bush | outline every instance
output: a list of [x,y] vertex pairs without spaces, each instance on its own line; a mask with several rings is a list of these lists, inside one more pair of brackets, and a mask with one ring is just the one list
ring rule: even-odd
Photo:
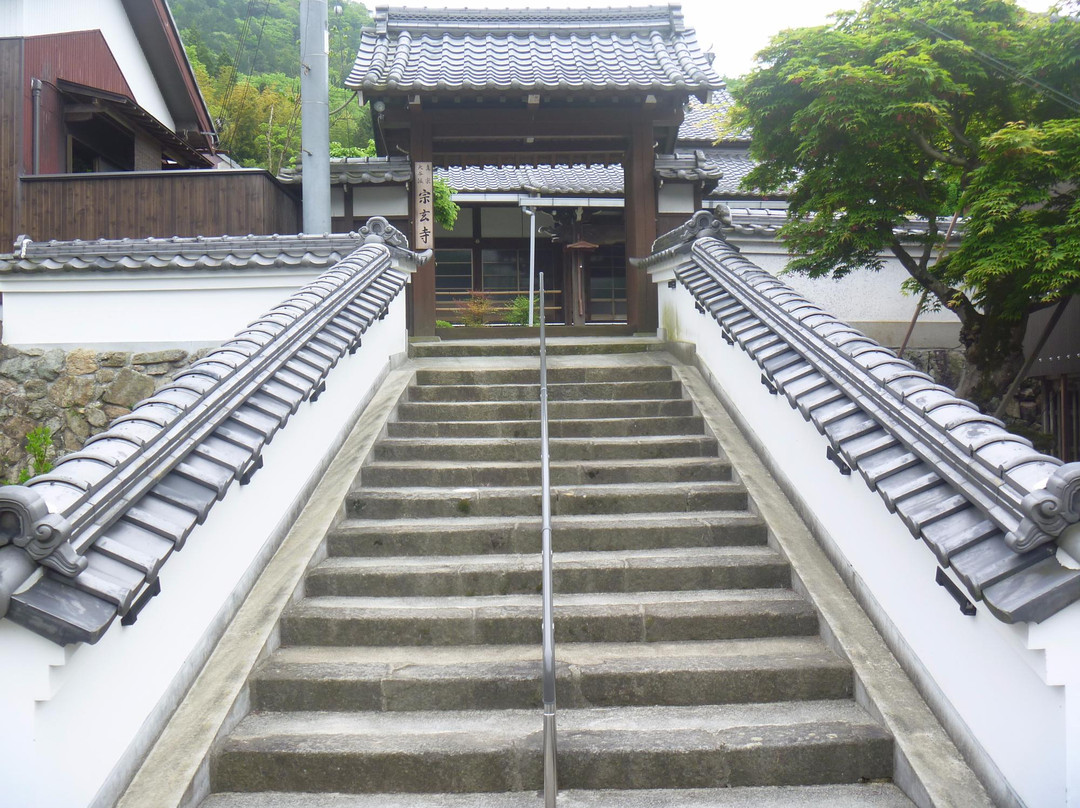
[[[506,319],[508,323],[515,325],[529,325],[529,300],[527,295],[520,295],[512,301],[507,310]],[[533,325],[539,325],[540,311],[540,298],[538,295],[534,297],[533,314]]]
[[481,326],[486,325],[488,320],[496,311],[495,307],[485,292],[470,292],[469,297],[459,303],[462,319],[462,323],[466,326]]
[[453,324],[450,322],[445,320],[441,320],[437,319],[435,323],[436,328],[452,328]]
[[24,483],[33,477],[49,472],[54,468],[47,458],[48,452],[53,443],[53,437],[52,430],[46,426],[40,426],[29,431],[26,437],[26,450],[30,460],[30,467],[22,470],[18,475],[18,484]]

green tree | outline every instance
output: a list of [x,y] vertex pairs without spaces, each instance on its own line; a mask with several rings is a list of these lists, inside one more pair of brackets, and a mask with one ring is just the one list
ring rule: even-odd
[[[221,149],[243,166],[266,168],[274,173],[297,160],[300,142],[299,50],[299,12],[296,0],[169,0],[201,90],[216,121]],[[335,3],[330,3],[330,79],[331,139],[360,148],[372,135],[369,109],[356,103],[356,96],[342,85],[355,57],[362,27],[372,21],[363,3],[341,0],[341,15],[334,14]]]
[[[957,315],[970,369],[958,392],[986,408],[1000,398],[1023,364],[1022,341],[1030,312],[1080,291],[1080,207],[1076,179],[1080,174],[1080,103],[1080,22],[1066,14],[1030,14],[1008,0],[870,0],[860,11],[839,13],[831,25],[783,31],[758,56],[760,66],[732,89],[738,105],[726,126],[753,129],[751,153],[759,163],[743,184],[766,193],[789,192],[789,219],[781,231],[792,254],[791,269],[813,276],[841,277],[857,269],[880,269],[883,254],[893,254],[911,276],[909,288],[926,291],[926,306],[947,308]],[[963,238],[957,250],[943,252],[945,221],[962,214]],[[929,223],[925,235],[901,237],[896,232],[913,218]]]

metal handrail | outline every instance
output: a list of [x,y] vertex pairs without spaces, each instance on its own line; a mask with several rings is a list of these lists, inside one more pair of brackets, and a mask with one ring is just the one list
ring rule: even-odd
[[[542,648],[543,737],[544,791],[545,808],[555,808],[557,795],[556,746],[556,710],[553,612],[552,538],[548,417],[547,367],[546,354],[545,316],[541,306],[539,347],[540,363],[540,406],[542,510]],[[544,275],[539,273],[539,296],[543,300],[544,288]]]

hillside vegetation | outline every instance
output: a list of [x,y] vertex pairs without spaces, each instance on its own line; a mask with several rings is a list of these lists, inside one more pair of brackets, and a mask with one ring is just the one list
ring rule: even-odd
[[[168,0],[203,94],[218,128],[220,148],[242,166],[266,168],[275,173],[297,160],[300,145],[299,10],[297,0]],[[357,51],[361,28],[372,20],[363,4],[340,0],[342,14],[334,14],[335,1],[330,3],[330,79],[331,139],[346,148],[366,146],[372,135],[368,108],[360,106],[343,85]]]

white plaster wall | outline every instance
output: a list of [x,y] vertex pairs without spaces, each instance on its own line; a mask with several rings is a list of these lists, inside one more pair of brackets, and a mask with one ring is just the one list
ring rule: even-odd
[[[840,280],[826,278],[812,279],[804,275],[785,272],[789,258],[783,244],[759,238],[740,239],[733,234],[729,239],[749,261],[777,276],[799,293],[840,319],[853,325],[884,344],[897,346],[902,339],[918,303],[918,298],[904,293],[900,286],[909,276],[896,259],[887,257],[881,271],[856,271]],[[911,347],[928,348],[953,348],[959,346],[959,320],[950,311],[942,311],[920,313]]]
[[138,103],[169,128],[175,130],[175,124],[170,114],[120,0],[0,0],[0,36],[21,36],[26,37],[77,31],[99,29],[108,44]]
[[393,302],[386,318],[371,325],[357,354],[343,357],[326,380],[326,390],[316,402],[303,404],[263,453],[264,466],[246,487],[235,484],[188,539],[183,550],[167,561],[161,575],[162,591],[143,610],[134,626],[122,627],[117,620],[98,644],[61,648],[7,621],[0,621],[0,759],[0,805],[45,808],[82,808],[124,780],[203,664],[219,634],[305,502],[309,486],[316,481],[386,372],[407,347],[403,294]]
[[1080,637],[1080,604],[1076,604],[1037,626],[1006,626],[980,607],[975,618],[963,616],[949,594],[934,582],[936,559],[883,504],[858,475],[842,476],[825,457],[827,442],[782,396],[771,396],[760,382],[761,369],[737,346],[727,346],[714,319],[696,312],[693,299],[681,284],[669,291],[664,277],[658,288],[660,323],[669,339],[695,344],[699,358],[774,473],[810,523],[835,564],[960,747],[1002,805],[1023,804],[1031,808],[1080,807],[1080,685],[1075,638]]
[[229,272],[168,272],[68,273],[52,275],[12,275],[0,279],[0,290],[4,299],[3,342],[14,346],[47,345],[113,348],[157,344],[214,344],[225,340],[319,274],[321,269],[303,271],[292,270]]

